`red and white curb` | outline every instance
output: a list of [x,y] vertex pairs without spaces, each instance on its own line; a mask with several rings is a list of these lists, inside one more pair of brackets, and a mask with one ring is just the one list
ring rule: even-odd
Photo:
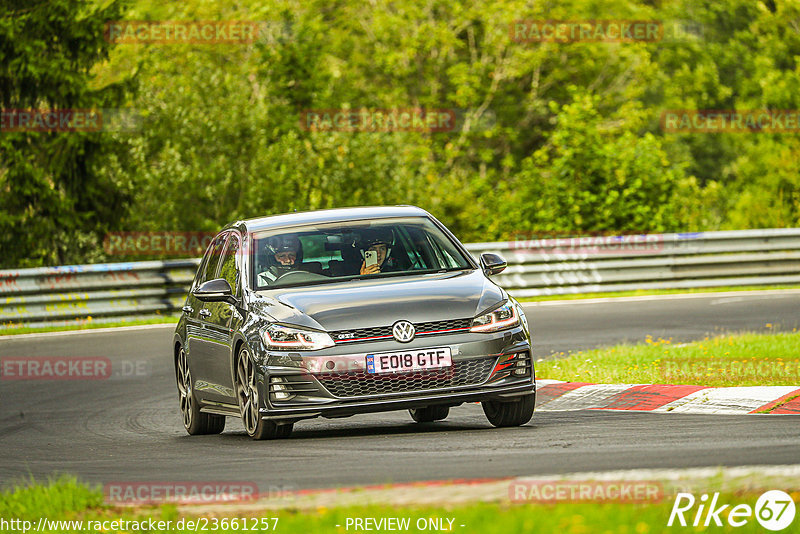
[[800,386],[711,387],[687,385],[596,384],[550,380],[537,380],[537,394],[536,411],[561,411],[589,409],[708,414],[746,414],[759,413],[800,415]]

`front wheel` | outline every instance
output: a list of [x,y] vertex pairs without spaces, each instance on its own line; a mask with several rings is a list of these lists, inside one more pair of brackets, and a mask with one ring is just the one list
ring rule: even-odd
[[286,438],[292,433],[293,423],[279,425],[271,421],[262,419],[259,410],[260,404],[255,372],[255,366],[247,349],[242,349],[237,357],[236,389],[238,401],[240,407],[243,424],[248,435],[255,440]]
[[180,408],[183,418],[183,423],[187,433],[191,435],[218,434],[224,430],[226,417],[217,415],[200,412],[199,404],[194,395],[192,379],[185,350],[181,347],[178,354],[176,369]]
[[523,425],[530,421],[533,415],[535,406],[535,394],[526,395],[516,401],[511,402],[489,401],[483,401],[482,406],[485,414],[489,422],[496,427],[510,427]]
[[442,420],[446,418],[449,414],[449,406],[429,406],[423,408],[409,409],[409,412],[413,420],[418,423],[431,422]]

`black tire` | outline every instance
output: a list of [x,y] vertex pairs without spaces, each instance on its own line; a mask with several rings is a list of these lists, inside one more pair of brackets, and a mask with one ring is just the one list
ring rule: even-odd
[[293,430],[293,423],[289,423],[287,424],[279,425],[277,429],[277,435],[276,437],[280,439],[284,438],[288,438],[291,434]]
[[435,421],[444,420],[449,414],[449,406],[428,406],[428,407],[413,409],[409,409],[409,412],[413,420],[418,423],[434,422]]
[[534,394],[526,395],[516,401],[509,402],[487,401],[482,402],[482,406],[485,414],[489,422],[496,427],[510,427],[523,425],[530,421],[533,415],[535,406],[535,392]]
[[278,425],[273,422],[268,420],[260,419],[252,433],[248,429],[248,435],[255,440],[266,440],[288,438],[292,432],[293,424]]
[[243,424],[248,435],[255,440],[286,438],[292,433],[293,423],[279,425],[272,421],[261,418],[259,410],[260,406],[259,396],[255,381],[255,367],[247,349],[243,348],[237,356],[236,369],[236,392],[241,412]]
[[196,435],[219,434],[225,429],[225,416],[204,413],[199,410],[199,403],[194,395],[193,382],[185,351],[181,346],[176,362],[176,373],[179,403],[183,419],[184,427],[189,435]]

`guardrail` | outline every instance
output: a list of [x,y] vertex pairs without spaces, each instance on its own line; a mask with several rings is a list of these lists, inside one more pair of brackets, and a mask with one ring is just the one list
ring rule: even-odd
[[[658,234],[519,240],[497,243],[472,243],[465,246],[476,257],[485,252],[498,252],[508,260],[508,269],[493,278],[517,297],[644,289],[787,284],[800,284],[800,228],[674,234]],[[182,305],[200,259],[116,263],[0,271],[0,325],[4,327],[21,325],[38,326],[90,319],[100,322],[126,316],[176,312]]]
[[496,252],[505,257],[510,267],[493,279],[511,291],[514,296],[521,297],[646,289],[675,289],[723,286],[800,284],[800,228],[778,229],[614,236],[595,236],[564,239],[519,240],[500,243],[474,243],[465,246],[475,255],[485,252]]
[[200,261],[199,259],[116,263],[51,267],[0,271],[0,327],[17,326],[21,324],[32,326],[42,326],[77,320],[98,320],[135,315],[170,314],[181,308]]

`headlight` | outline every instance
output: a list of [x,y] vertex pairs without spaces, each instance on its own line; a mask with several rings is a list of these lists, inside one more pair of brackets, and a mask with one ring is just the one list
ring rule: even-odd
[[514,306],[511,302],[507,303],[487,314],[474,318],[472,324],[470,331],[475,332],[492,332],[505,329],[510,328],[519,324],[519,317]]
[[335,344],[331,337],[326,332],[315,331],[296,328],[275,324],[271,324],[262,331],[262,336],[267,348],[271,350],[317,350],[334,346]]

